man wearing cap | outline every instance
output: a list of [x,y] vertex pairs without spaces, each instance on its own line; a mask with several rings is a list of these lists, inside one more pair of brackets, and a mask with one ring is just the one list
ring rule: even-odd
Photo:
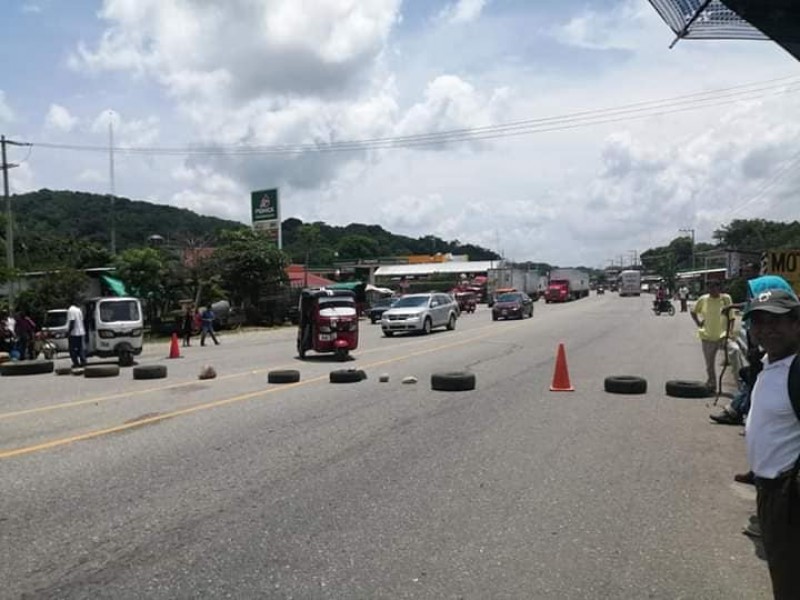
[[701,296],[691,310],[690,314],[698,328],[698,335],[701,339],[702,349],[706,367],[706,386],[710,391],[715,392],[717,387],[716,368],[716,361],[717,353],[726,334],[728,321],[727,316],[723,309],[733,303],[731,297],[727,294],[721,293],[721,281],[712,280],[708,284],[708,293]]
[[[744,353],[744,359],[746,363],[739,372],[739,386],[731,403],[719,413],[709,415],[711,420],[721,424],[738,425],[744,425],[744,419],[750,408],[750,394],[756,378],[762,367],[761,360],[764,352],[752,340],[749,331],[749,323],[744,321],[738,335],[737,345]],[[750,302],[763,292],[780,289],[795,295],[791,286],[783,277],[772,275],[763,275],[747,281],[747,298],[745,302],[731,304],[723,310],[730,319],[730,310],[746,310]]]
[[794,410],[789,394],[788,383],[790,367],[800,348],[800,303],[794,295],[784,290],[768,290],[752,299],[744,314],[749,323],[752,337],[764,350],[763,368],[756,380],[752,393],[752,404],[746,424],[746,436],[748,460],[755,475],[758,517],[775,599],[800,599],[800,484],[797,479],[800,466],[800,420]]

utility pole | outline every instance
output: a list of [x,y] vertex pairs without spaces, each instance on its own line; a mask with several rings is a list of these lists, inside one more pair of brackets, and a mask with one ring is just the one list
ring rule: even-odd
[[113,128],[112,111],[109,111],[109,171],[111,224],[110,243],[111,256],[116,256],[116,234],[115,211],[115,184],[114,161]]
[[689,233],[691,237],[691,266],[693,272],[695,269],[695,228],[682,228],[677,231],[684,233]]
[[7,162],[7,145],[23,146],[31,144],[24,144],[7,140],[4,135],[0,135],[0,168],[3,173],[3,190],[5,201],[6,225],[6,264],[10,275],[8,298],[9,310],[13,310],[14,302],[13,277],[13,272],[15,265],[14,259],[13,222],[12,207],[11,198],[9,190],[9,180],[8,171],[13,168],[20,165]]

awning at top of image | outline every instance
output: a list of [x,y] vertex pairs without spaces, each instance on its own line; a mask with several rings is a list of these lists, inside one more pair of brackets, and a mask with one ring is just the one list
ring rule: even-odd
[[652,5],[677,36],[672,45],[681,39],[716,39],[773,40],[800,61],[800,7],[795,0],[649,0]]

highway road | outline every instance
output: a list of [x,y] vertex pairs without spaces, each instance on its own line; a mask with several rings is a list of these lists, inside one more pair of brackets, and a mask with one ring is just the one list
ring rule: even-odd
[[[732,482],[733,473],[747,469],[741,428],[709,424],[707,400],[670,398],[663,393],[665,380],[703,378],[702,355],[687,314],[655,317],[649,310],[650,297],[623,298],[607,293],[564,305],[536,303],[533,320],[492,322],[487,308],[461,318],[456,329],[422,336],[381,337],[379,326],[362,320],[360,347],[344,365],[326,356],[296,359],[293,329],[221,334],[222,345],[183,349],[182,359],[167,360],[168,344],[149,345],[139,362],[168,365],[168,379],[134,382],[128,369],[119,378],[99,379],[48,375],[0,378],[0,598],[233,598],[704,599],[769,599],[768,572],[752,541],[740,532],[755,508],[754,489]],[[432,372],[468,369],[477,376],[476,391],[438,392],[429,389]],[[606,375],[637,375],[648,379],[648,394],[628,396],[603,392]],[[573,392],[549,392],[557,344],[564,342]],[[364,368],[369,378],[354,384],[329,384],[328,372],[341,368]],[[266,384],[268,370],[299,368],[302,381],[287,385]],[[220,376],[207,382],[196,379],[202,364],[212,364]],[[417,377],[417,384],[400,383],[407,375]]]

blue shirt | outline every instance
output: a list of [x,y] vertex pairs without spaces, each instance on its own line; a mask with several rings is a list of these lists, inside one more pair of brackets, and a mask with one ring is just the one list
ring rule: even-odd
[[203,330],[208,331],[213,330],[213,322],[215,318],[215,315],[212,310],[208,309],[202,313],[202,326]]

